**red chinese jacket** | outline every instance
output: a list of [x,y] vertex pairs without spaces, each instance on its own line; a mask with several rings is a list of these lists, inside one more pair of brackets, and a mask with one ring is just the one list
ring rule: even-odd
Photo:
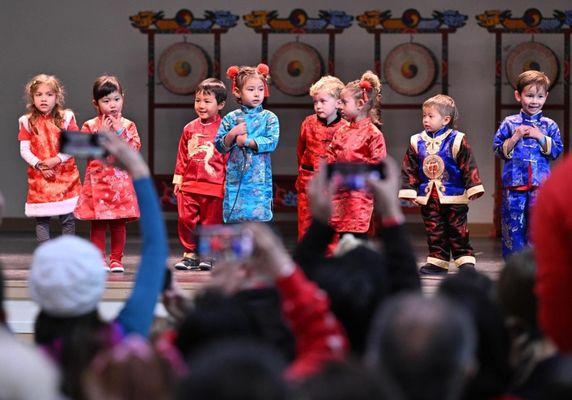
[[217,114],[212,122],[205,124],[198,118],[190,122],[184,128],[179,143],[178,151],[173,179],[173,184],[181,186],[181,191],[223,198],[224,194],[224,183],[226,171],[226,162],[227,156],[218,152],[214,145],[214,140],[221,122],[221,117]]
[[[374,164],[381,162],[387,156],[385,142],[382,132],[372,123],[370,118],[365,118],[341,128],[335,133],[328,151],[328,163],[341,162],[356,162]],[[373,209],[373,196],[365,190],[343,190],[334,195],[331,223],[337,232],[347,232],[364,233],[369,230]]]
[[[79,200],[74,213],[77,219],[87,220],[135,219],[139,217],[139,209],[132,181],[129,175],[126,171],[116,168],[98,159],[93,159],[88,161],[84,182]],[[118,135],[128,143],[130,147],[138,151],[142,145],[135,124],[130,120],[122,118],[122,129]],[[99,116],[84,123],[81,130],[88,134],[94,134],[100,129],[102,120]]]

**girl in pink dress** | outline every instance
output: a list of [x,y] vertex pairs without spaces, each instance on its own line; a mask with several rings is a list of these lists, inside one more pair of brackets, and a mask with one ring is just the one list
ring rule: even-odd
[[[132,182],[127,172],[109,165],[102,160],[92,159],[88,163],[83,187],[74,215],[79,219],[91,221],[90,236],[91,241],[101,250],[106,260],[106,233],[109,226],[111,240],[111,251],[108,268],[112,272],[124,272],[122,260],[126,239],[126,222],[139,218],[139,210]],[[115,76],[101,76],[95,82],[93,88],[93,104],[98,113],[96,117],[84,123],[81,131],[91,134],[101,131],[107,131],[114,132],[129,144],[134,150],[140,150],[141,144],[135,124],[131,121],[122,117],[122,111],[124,100],[123,89]]]

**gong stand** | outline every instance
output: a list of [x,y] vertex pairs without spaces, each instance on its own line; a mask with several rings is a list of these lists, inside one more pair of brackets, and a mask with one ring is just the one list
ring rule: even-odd
[[[294,9],[287,18],[279,18],[274,15],[272,11],[253,11],[249,14],[244,16],[246,26],[253,29],[257,33],[261,35],[261,62],[268,65],[268,52],[269,36],[272,34],[289,34],[293,35],[320,34],[328,36],[328,52],[327,73],[330,75],[335,75],[335,43],[336,35],[343,33],[344,29],[351,26],[352,17],[340,11],[338,12],[344,14],[345,20],[334,24],[330,21],[323,20],[324,27],[318,29],[310,27],[310,24],[314,24],[319,23],[322,17],[318,18],[308,18],[306,12],[300,9]],[[281,103],[266,103],[265,106],[271,108],[296,109],[303,109],[312,108],[313,104],[303,103],[283,102]],[[256,21],[251,20],[258,14],[265,14],[267,16]],[[329,13],[335,13],[339,11],[329,11]],[[299,18],[302,14],[303,18]]]
[[[568,21],[568,28],[563,28],[564,20],[559,21],[558,18],[544,18],[537,9],[527,9],[522,18],[512,18],[510,11],[487,10],[482,14],[476,16],[479,25],[495,35],[495,128],[501,124],[501,115],[503,110],[520,110],[520,105],[502,103],[502,87],[503,83],[502,74],[503,65],[502,50],[502,34],[526,34],[530,35],[543,34],[562,34],[564,49],[563,72],[563,103],[557,104],[545,104],[543,109],[552,110],[560,110],[564,112],[563,127],[561,131],[565,153],[569,151],[570,127],[570,38],[572,30]],[[495,178],[493,236],[500,237],[501,231],[501,221],[502,193],[501,160],[495,156]],[[555,10],[554,15],[565,13]],[[572,10],[565,12],[572,14]]]
[[[217,12],[205,11],[205,18],[194,18],[190,11],[184,9],[177,12],[175,18],[163,18],[163,12],[142,11],[130,18],[132,25],[143,33],[147,35],[147,43],[148,55],[147,59],[148,73],[147,77],[148,97],[148,135],[149,139],[148,154],[148,163],[152,174],[154,175],[155,119],[155,113],[157,109],[178,109],[193,108],[195,103],[175,102],[156,102],[155,97],[155,34],[191,35],[196,34],[212,34],[214,39],[213,60],[213,71],[214,77],[220,79],[221,71],[220,63],[221,55],[221,35],[227,33],[229,29],[235,26],[238,16],[234,16],[228,12]],[[217,13],[227,13],[225,22],[221,19],[214,19]],[[190,15],[187,19],[181,18]]]

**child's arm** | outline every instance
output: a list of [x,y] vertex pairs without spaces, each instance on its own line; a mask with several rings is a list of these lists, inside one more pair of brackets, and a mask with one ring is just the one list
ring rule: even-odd
[[457,164],[460,168],[465,187],[467,191],[467,196],[471,201],[480,197],[484,194],[484,188],[478,172],[476,161],[465,135],[464,135],[456,157]]
[[387,152],[383,134],[377,129],[372,129],[372,136],[369,144],[370,150],[370,163],[378,163],[387,157]]
[[493,149],[496,155],[505,160],[511,159],[513,155],[513,150],[519,140],[521,140],[524,136],[526,132],[524,126],[519,126],[511,133],[511,128],[508,122],[504,120],[499,127],[493,139]]
[[408,200],[415,202],[417,195],[417,188],[419,187],[420,181],[419,176],[418,155],[412,139],[412,140],[402,162],[401,173],[401,188],[398,194],[399,198]]
[[129,123],[127,127],[121,129],[126,129],[126,140],[130,147],[136,151],[140,151],[141,146],[141,142],[135,123],[131,122],[132,123]]
[[557,158],[561,154],[563,150],[563,145],[562,143],[559,129],[556,123],[553,122],[547,126],[546,133],[545,135],[538,127],[530,127],[528,131],[528,136],[537,140],[540,146],[542,154],[553,160]]
[[222,154],[228,153],[236,144],[236,137],[240,135],[244,135],[246,132],[246,123],[244,122],[237,124],[235,123],[237,122],[235,118],[232,114],[227,114],[222,120],[215,138],[215,146],[218,151]]
[[179,142],[174,174],[173,176],[174,194],[176,195],[180,190],[181,186],[183,182],[183,176],[187,168],[188,162],[188,156],[187,143],[189,139],[189,136],[186,129],[184,129],[181,135]]
[[263,153],[272,152],[276,149],[279,139],[279,122],[277,116],[273,113],[267,110],[268,116],[266,122],[266,127],[260,136],[253,138],[252,137],[247,140],[246,145],[250,148],[259,153]]
[[297,159],[298,167],[300,167],[302,157],[303,157],[306,147],[307,134],[308,128],[308,123],[306,118],[302,123],[300,128],[300,132],[297,143]]

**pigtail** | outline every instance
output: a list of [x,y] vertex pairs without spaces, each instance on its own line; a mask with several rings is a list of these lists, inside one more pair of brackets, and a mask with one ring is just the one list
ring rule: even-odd
[[362,98],[366,104],[370,106],[369,117],[376,126],[381,126],[382,123],[381,118],[381,83],[379,78],[374,72],[367,70],[362,76],[359,82],[359,87],[362,92]]

